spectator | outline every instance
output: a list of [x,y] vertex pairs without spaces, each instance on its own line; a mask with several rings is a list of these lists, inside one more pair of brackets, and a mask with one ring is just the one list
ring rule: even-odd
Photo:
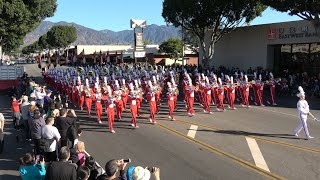
[[46,120],[46,124],[42,129],[42,138],[52,140],[52,142],[49,148],[50,149],[45,149],[45,154],[46,162],[55,161],[57,158],[57,154],[56,156],[58,145],[58,143],[61,137],[59,132],[57,128],[53,126],[54,122],[54,118],[52,117],[48,117]]
[[95,160],[92,156],[88,156],[90,157],[87,157],[85,162],[85,166],[89,168],[90,172],[90,178],[89,176],[88,180],[96,180],[97,177],[103,174],[102,172],[102,168],[97,166]]
[[4,144],[4,132],[3,134],[5,119],[2,113],[0,113],[0,154],[2,153]]
[[[125,170],[126,163],[124,163],[123,159],[121,160],[111,160],[106,163],[105,168],[105,174],[102,175],[98,177],[98,180],[125,180],[127,179],[125,173],[124,168]],[[120,174],[117,178],[117,173],[119,170],[120,168]]]
[[59,161],[55,161],[49,164],[47,169],[46,178],[44,179],[49,180],[76,180],[77,178],[76,166],[75,166],[69,162],[68,161],[70,157],[70,151],[68,147],[65,146],[61,148],[59,155]]
[[68,129],[73,129],[71,128],[75,127],[76,121],[76,117],[77,117],[74,111],[75,110],[70,110],[71,114],[71,118],[70,116],[67,116],[69,111],[69,110],[66,109],[64,108],[60,110],[60,115],[57,119],[56,117],[56,124],[55,124],[58,129],[61,136],[61,146],[65,146],[72,147],[73,145],[74,144],[69,142],[69,145],[68,143],[68,137],[67,135]]
[[[140,166],[138,166],[134,168],[132,174],[132,180],[149,180],[151,178],[151,174],[149,170],[147,169],[149,168],[143,168]],[[160,169],[156,167],[154,167],[151,169],[152,175],[153,175],[155,180],[160,180]]]
[[35,93],[31,93],[29,99],[30,103],[32,101],[36,101],[36,98]]
[[35,101],[31,101],[30,103],[29,112],[29,118],[32,118],[32,120],[34,115],[33,112],[37,109],[39,108],[36,106],[36,102]]
[[40,154],[40,145],[41,133],[42,127],[46,124],[44,119],[41,116],[41,114],[39,110],[37,108],[34,112],[34,117],[31,123],[31,136],[34,142],[35,146],[35,154],[38,155]]
[[34,90],[35,83],[32,81],[30,81],[26,89],[26,95],[29,96],[30,96],[30,95]]
[[44,88],[40,87],[36,87],[35,93],[36,99],[38,105],[43,108],[44,102],[44,98],[46,95],[45,91],[44,93]]
[[44,98],[44,108],[45,112],[48,112],[49,108],[51,105],[53,101],[50,96],[52,95],[52,91],[48,89],[47,91],[46,89],[46,96]]
[[75,148],[71,148],[70,150],[71,158],[69,159],[73,160],[71,161],[81,167],[85,165],[86,156],[85,151],[85,147],[84,142],[80,141],[78,141],[78,142],[75,146]]
[[20,112],[20,108],[21,100],[17,101],[15,97],[13,97],[12,104],[13,120],[14,127],[15,129],[19,128],[17,129],[21,128],[19,126],[21,125],[20,120],[21,116]]
[[90,169],[88,167],[84,166],[83,167],[79,167],[77,171],[77,180],[88,180],[88,179],[90,175]]
[[30,103],[28,101],[28,97],[26,96],[24,96],[22,101],[24,102],[20,105],[21,113],[23,121],[24,128],[26,137],[27,140],[31,141],[31,137],[29,124],[28,120],[29,122],[30,115],[29,117],[30,113],[29,114]]
[[22,180],[42,180],[44,179],[46,174],[45,163],[44,159],[42,159],[40,160],[40,164],[38,164],[35,162],[35,158],[33,154],[27,153],[21,158],[20,157],[19,164],[20,164],[19,171]]

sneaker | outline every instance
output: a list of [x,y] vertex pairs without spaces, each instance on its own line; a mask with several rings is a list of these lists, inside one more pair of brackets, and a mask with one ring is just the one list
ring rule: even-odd
[[100,124],[102,124],[102,122],[100,121],[97,122]]
[[152,122],[152,119],[150,118],[149,117],[149,121]]
[[213,112],[209,112],[209,114],[213,114]]
[[132,124],[130,125],[133,127],[136,125]]
[[196,113],[191,113],[192,116],[196,115],[194,114]]
[[233,109],[232,107],[232,110],[236,110],[235,106]]
[[173,118],[172,121],[175,121],[177,119]]
[[115,131],[113,130],[111,130],[110,133],[115,133]]
[[205,110],[202,111],[205,113],[207,113],[207,111]]
[[170,116],[167,117],[170,119],[172,119],[172,117]]
[[309,136],[308,135],[307,139],[313,139],[315,137]]
[[222,109],[216,108],[216,109],[219,113],[221,110]]
[[187,114],[190,116],[192,116],[192,114],[190,113]]
[[266,105],[262,104],[260,106],[264,107]]
[[298,137],[298,134],[296,133],[293,135],[296,137]]
[[136,125],[135,128],[139,128],[140,127]]
[[153,123],[154,125],[158,123],[156,122],[155,120]]
[[232,106],[228,105],[228,109],[231,109],[231,107]]

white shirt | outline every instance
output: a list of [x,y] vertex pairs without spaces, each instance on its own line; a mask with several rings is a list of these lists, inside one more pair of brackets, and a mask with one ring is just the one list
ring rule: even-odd
[[49,150],[46,152],[52,152],[56,150],[57,142],[56,144],[57,140],[59,141],[61,137],[59,132],[57,128],[53,126],[49,125],[45,125],[42,129],[42,137],[45,139],[51,139],[55,138],[55,139],[51,145]]
[[43,92],[36,91],[35,93],[36,99],[43,99],[44,97],[45,95],[46,97],[46,93],[41,93]]
[[297,104],[297,107],[299,115],[301,114],[302,115],[308,115],[309,111],[309,106],[307,101],[305,100],[299,100]]

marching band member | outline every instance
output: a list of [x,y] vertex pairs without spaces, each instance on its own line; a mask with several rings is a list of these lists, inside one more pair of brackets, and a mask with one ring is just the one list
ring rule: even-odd
[[[108,87],[108,95],[105,102],[106,103],[108,119],[109,126],[109,130],[111,133],[115,133],[115,131],[113,129],[114,118],[115,114],[114,111],[114,99],[112,95],[111,87],[109,85]],[[100,120],[99,124],[101,122]]]
[[81,86],[81,81],[77,87],[77,89],[78,99],[79,97],[78,101],[78,105],[81,111],[82,109],[83,111],[83,106],[86,94],[85,94],[84,90],[84,86],[82,84]]
[[141,115],[139,111],[140,107],[141,109],[141,105],[143,97],[143,96],[141,88],[140,88],[137,80],[134,80],[135,86],[134,85],[135,92],[136,92],[138,96],[137,97],[137,117],[141,117]]
[[305,135],[305,139],[311,139],[315,137],[310,136],[309,131],[307,125],[307,117],[310,113],[309,111],[309,107],[308,103],[305,99],[305,93],[302,87],[300,85],[298,88],[299,93],[297,95],[300,99],[297,104],[297,106],[299,117],[299,123],[298,127],[294,129],[294,134],[297,138],[298,136],[298,135],[301,131],[303,128]]
[[136,128],[139,128],[139,126],[137,126],[137,123],[136,118],[138,109],[137,102],[138,98],[139,98],[136,93],[137,93],[134,89],[134,87],[132,83],[131,82],[129,86],[130,90],[130,95],[129,93],[128,98],[130,105],[130,109],[132,117],[131,123],[131,127],[132,126]]
[[203,90],[204,104],[203,110],[206,114],[207,111],[209,114],[213,114],[214,113],[210,111],[211,97],[211,91],[212,93],[211,89],[212,89],[210,84],[209,81],[208,77],[205,77],[205,82],[207,83],[203,86]]
[[270,72],[270,79],[268,83],[268,84],[270,88],[270,96],[267,102],[268,104],[272,103],[272,105],[276,106],[277,104],[275,102],[275,90],[277,83],[277,82],[274,78],[273,73]]
[[174,92],[174,88],[172,87],[170,82],[167,82],[168,90],[167,95],[169,110],[169,119],[173,120],[174,121],[175,119],[173,115],[173,114],[175,107],[175,102],[176,96]]
[[194,94],[196,90],[197,92],[197,89],[193,86],[191,78],[188,76],[189,83],[188,85],[188,89],[187,87],[185,96],[187,97],[187,112],[189,116],[194,116],[195,114],[195,112],[193,108],[194,100]]
[[262,81],[262,77],[260,73],[259,77],[256,82],[255,85],[256,97],[255,102],[256,106],[257,104],[261,106],[264,106],[263,101],[263,91],[264,83]]
[[175,82],[174,78],[172,76],[171,83],[172,83],[172,87],[174,94],[174,106],[173,104],[174,110],[177,110],[177,106],[175,105],[177,105],[177,101],[179,93],[178,86]]
[[122,98],[123,108],[125,111],[126,107],[126,106],[128,99],[129,90],[126,85],[125,79],[122,79],[122,84],[121,88],[122,92],[121,96]]
[[248,83],[248,79],[246,74],[244,77],[244,82],[241,84],[243,93],[243,99],[241,105],[244,106],[246,105],[248,109],[250,107],[249,102],[249,91],[252,86],[252,85]]
[[87,110],[89,118],[91,117],[91,113],[92,103],[93,93],[94,95],[92,88],[91,89],[88,81],[88,79],[86,79],[86,84],[84,88],[85,97],[86,107],[87,105]]
[[220,111],[221,111],[221,108],[224,112],[225,111],[224,104],[224,93],[225,89],[222,83],[221,78],[218,78],[218,88],[217,88],[219,103],[217,105],[217,110]]
[[[147,98],[149,102],[150,106],[150,115],[149,119],[151,123],[156,124],[155,115],[157,109],[156,94],[155,92],[151,91],[149,91],[147,95]],[[152,85],[150,81],[149,80],[148,82],[151,87]]]
[[116,107],[116,111],[117,117],[119,121],[121,120],[121,116],[124,108],[123,107],[123,102],[121,98],[122,98],[122,90],[121,90],[117,79],[115,82],[115,91],[113,92],[114,94]]
[[227,89],[228,96],[226,96],[230,99],[228,100],[229,102],[230,108],[233,110],[237,109],[234,107],[235,95],[236,88],[237,88],[234,84],[233,78],[231,75],[230,82],[230,83]]
[[106,98],[105,96],[104,98],[101,92],[101,88],[97,85],[99,84],[95,84],[96,88],[96,93],[94,95],[95,105],[97,117],[98,122],[99,124],[103,123],[101,121],[102,112],[103,114],[102,101],[103,99],[107,99]]

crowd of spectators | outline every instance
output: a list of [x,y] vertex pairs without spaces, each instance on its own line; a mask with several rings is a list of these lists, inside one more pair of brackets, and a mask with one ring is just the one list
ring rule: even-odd
[[[79,140],[82,133],[81,127],[78,122],[78,117],[73,109],[67,109],[65,104],[59,94],[56,94],[45,86],[42,86],[36,83],[26,75],[26,77],[20,79],[19,85],[18,89],[12,91],[13,94],[11,106],[13,115],[13,124],[17,134],[17,141],[26,141],[32,143],[33,153],[27,153],[19,159],[19,171],[20,175],[23,180],[63,180],[67,179],[74,180],[105,180],[118,179],[123,180],[127,179],[138,180],[149,180],[152,174],[156,180],[160,180],[160,172],[159,168],[142,168],[139,166],[136,167],[130,166],[126,172],[125,170],[127,163],[123,160],[111,160],[107,162],[104,168],[98,166],[94,158],[88,155],[85,150],[85,143]],[[0,136],[3,128],[2,114],[0,112]]]

